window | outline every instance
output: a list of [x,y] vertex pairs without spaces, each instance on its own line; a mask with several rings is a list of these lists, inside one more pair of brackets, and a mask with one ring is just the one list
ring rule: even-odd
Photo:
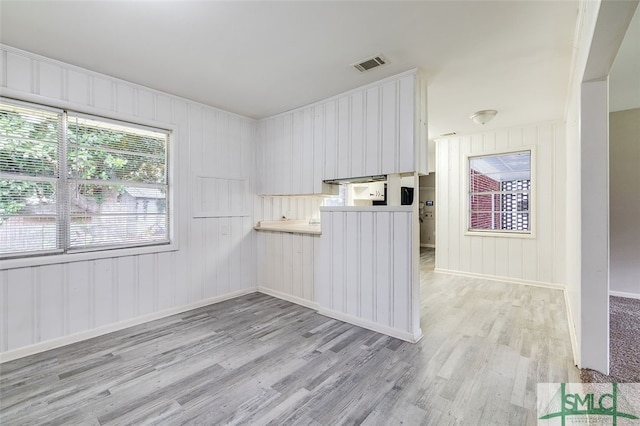
[[169,243],[169,218],[167,168],[168,132],[111,120],[37,106],[11,103],[3,100],[0,104],[0,256],[8,257],[142,246]]
[[495,155],[469,158],[469,231],[492,231],[530,233],[531,229],[531,215],[530,211],[531,189],[531,150]]

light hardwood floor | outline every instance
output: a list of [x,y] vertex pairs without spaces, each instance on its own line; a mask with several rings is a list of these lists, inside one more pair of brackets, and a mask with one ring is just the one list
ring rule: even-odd
[[424,250],[421,257],[422,326],[425,337],[417,344],[411,344],[318,315],[312,310],[261,294],[253,294],[0,365],[0,425],[53,424],[198,424],[363,424],[380,425],[507,424],[512,425],[535,424],[536,383],[580,381],[572,360],[563,296],[561,291],[433,273],[433,250]]

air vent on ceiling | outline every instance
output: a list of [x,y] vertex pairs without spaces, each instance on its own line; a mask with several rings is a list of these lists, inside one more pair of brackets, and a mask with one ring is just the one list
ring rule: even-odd
[[357,69],[362,72],[364,72],[380,66],[385,64],[386,60],[380,55],[377,55],[370,58],[361,61],[352,65]]

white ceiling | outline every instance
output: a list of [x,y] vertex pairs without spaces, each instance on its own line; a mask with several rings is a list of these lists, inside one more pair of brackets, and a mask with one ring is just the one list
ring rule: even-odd
[[[261,118],[302,106],[418,66],[428,75],[430,138],[453,131],[460,133],[476,132],[481,128],[468,119],[469,114],[480,109],[498,109],[498,116],[483,128],[494,128],[564,117],[578,1],[365,1],[314,2],[178,1],[0,1],[0,40],[5,44],[255,118]],[[386,57],[390,64],[362,74],[349,65],[378,52]]]

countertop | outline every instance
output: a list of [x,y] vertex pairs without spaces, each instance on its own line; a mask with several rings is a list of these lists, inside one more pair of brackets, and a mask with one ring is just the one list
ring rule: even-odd
[[283,232],[304,234],[321,235],[321,229],[320,224],[311,224],[306,220],[281,220],[277,221],[261,221],[253,228],[258,231],[268,231]]
[[407,205],[391,206],[385,205],[387,206],[321,206],[320,209],[321,212],[325,211],[338,212],[371,212],[375,213],[382,212],[413,212],[413,205]]

